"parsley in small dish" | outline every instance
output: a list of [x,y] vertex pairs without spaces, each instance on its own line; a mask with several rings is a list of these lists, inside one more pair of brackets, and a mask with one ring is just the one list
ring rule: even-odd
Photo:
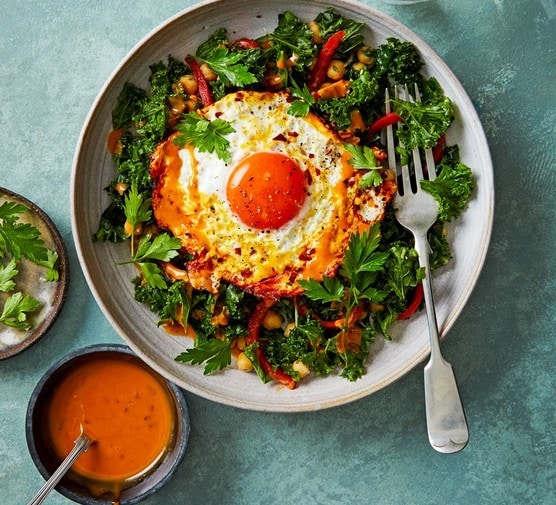
[[34,204],[23,197],[4,188],[0,188],[0,359],[8,358],[22,351],[37,340],[48,330],[58,314],[64,301],[67,288],[67,253],[59,233],[48,216]]

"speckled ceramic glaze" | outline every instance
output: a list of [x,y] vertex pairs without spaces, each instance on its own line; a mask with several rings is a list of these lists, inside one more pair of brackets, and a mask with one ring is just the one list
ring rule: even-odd
[[[246,374],[233,368],[211,376],[204,375],[202,367],[180,364],[173,359],[193,341],[167,335],[157,324],[156,316],[134,300],[131,280],[136,274],[132,266],[118,266],[129,254],[126,244],[93,243],[91,237],[98,228],[100,215],[109,202],[104,189],[114,177],[115,170],[106,147],[106,139],[111,127],[111,111],[126,80],[145,86],[149,73],[149,64],[166,59],[168,54],[183,56],[191,52],[217,28],[224,27],[237,36],[258,37],[276,26],[278,13],[288,10],[308,21],[331,4],[316,0],[288,1],[270,5],[258,0],[230,0],[205,3],[174,16],[142,40],[123,61],[101,91],[84,126],[74,161],[72,185],[72,225],[80,260],[89,284],[101,308],[125,341],[149,364],[165,376],[187,389],[212,400],[248,409],[290,412],[325,408],[355,400],[376,391],[402,376],[427,356],[429,349],[426,320],[423,314],[392,328],[393,341],[381,341],[372,349],[367,375],[353,384],[338,376],[305,380],[294,392],[271,384],[262,385],[255,374]],[[473,169],[476,186],[472,201],[462,218],[450,225],[448,238],[453,247],[454,260],[434,278],[439,326],[444,335],[455,321],[471,293],[483,264],[489,241],[493,212],[493,180],[489,150],[477,115],[465,92],[453,74],[431,48],[408,29],[383,14],[359,4],[347,1],[337,1],[333,6],[343,15],[367,23],[363,33],[369,44],[381,43],[386,37],[394,36],[414,42],[419,49],[425,63],[424,72],[437,78],[457,107],[455,123],[449,132],[447,142],[459,144],[462,161]]]

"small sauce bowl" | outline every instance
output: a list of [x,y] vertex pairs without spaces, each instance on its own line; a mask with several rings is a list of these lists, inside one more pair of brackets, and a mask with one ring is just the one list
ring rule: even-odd
[[86,453],[82,454],[55,489],[75,502],[87,505],[105,505],[114,503],[129,505],[145,499],[167,483],[183,458],[187,445],[190,427],[188,410],[183,392],[150,368],[125,345],[101,345],[87,347],[71,353],[49,369],[34,389],[29,402],[26,419],[26,434],[29,451],[41,475],[47,480],[70,450],[81,429],[95,441]]

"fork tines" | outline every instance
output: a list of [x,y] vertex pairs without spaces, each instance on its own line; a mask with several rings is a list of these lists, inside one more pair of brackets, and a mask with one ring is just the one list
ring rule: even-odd
[[[395,172],[398,178],[399,192],[403,193],[404,189],[415,192],[418,191],[419,181],[424,179],[433,180],[437,177],[432,149],[428,148],[424,149],[426,171],[423,168],[420,151],[417,147],[412,149],[412,157],[413,163],[411,169],[408,163],[402,165],[401,162],[396,161],[395,137],[394,132],[395,125],[391,125],[386,127],[386,142],[389,168]],[[412,102],[421,102],[421,96],[417,84],[414,84],[414,96],[410,95],[407,84],[403,86],[397,85],[394,86],[394,98]],[[388,87],[385,92],[385,109],[386,113],[392,112],[390,96]],[[401,141],[397,143],[401,148],[405,147]],[[414,174],[414,181],[412,181],[411,174]],[[403,128],[402,124],[397,126],[397,128]]]

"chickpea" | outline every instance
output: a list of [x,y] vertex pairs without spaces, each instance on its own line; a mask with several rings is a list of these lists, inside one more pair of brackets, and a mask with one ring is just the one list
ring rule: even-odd
[[298,372],[301,379],[305,377],[310,374],[310,369],[300,360],[296,360],[292,365],[292,369],[297,372]]
[[385,171],[385,179],[389,181],[395,181],[396,179],[396,174],[393,170],[387,169]]
[[269,74],[264,80],[264,84],[266,88],[270,91],[277,91],[283,88],[283,82],[282,77],[278,74]]
[[249,359],[245,354],[246,353],[242,352],[238,355],[237,360],[237,365],[238,369],[247,372],[249,372],[253,370],[253,365]]
[[225,326],[229,324],[229,311],[227,307],[223,307],[221,311],[213,315],[211,319],[211,324],[215,325],[216,326]]
[[245,350],[247,343],[246,345],[246,341],[245,337],[238,337],[235,342],[236,347],[240,350],[242,351]]
[[295,328],[295,323],[293,322],[291,323],[290,323],[285,327],[284,334],[286,337],[289,336],[290,332]]
[[141,234],[143,227],[142,223],[140,223],[136,224],[134,228],[130,221],[126,220],[124,226],[124,233],[127,235],[132,235],[132,234],[136,236]]
[[313,36],[313,43],[318,44],[322,43],[322,39],[320,35],[320,27],[318,23],[314,21],[312,21],[308,26],[309,30],[312,32]]
[[263,327],[268,330],[272,330],[280,328],[282,324],[282,319],[280,315],[273,311],[269,310],[266,315],[263,321]]
[[366,65],[363,63],[358,61],[352,64],[352,69],[359,72],[365,68],[366,68]]
[[186,95],[196,95],[198,91],[198,84],[196,80],[193,75],[188,74],[181,77],[180,82]]
[[121,183],[117,183],[114,188],[117,193],[122,196],[127,189],[127,185],[126,183],[120,182]]
[[191,95],[188,100],[185,101],[185,105],[188,111],[190,112],[195,110],[199,108],[200,104],[199,99],[196,95]]
[[202,63],[204,64],[201,64],[200,69],[203,75],[208,82],[209,82],[213,81],[217,79],[217,75],[206,63]]
[[287,59],[283,56],[282,56],[277,60],[276,65],[276,67],[281,70],[286,70],[289,68],[288,59]]
[[187,280],[189,279],[188,275],[186,271],[177,267],[171,263],[166,263],[163,268],[166,274],[170,277],[175,280]]
[[299,55],[297,53],[293,52],[291,56],[288,59],[288,63],[289,67],[287,68],[290,68],[294,66],[298,63],[299,59]]
[[327,73],[328,78],[334,81],[338,81],[338,80],[342,79],[345,74],[345,65],[343,61],[339,60],[332,60],[328,68]]
[[370,65],[374,63],[375,59],[373,55],[373,51],[371,47],[367,46],[362,46],[357,52],[357,57],[358,61],[366,65]]
[[365,129],[365,125],[361,112],[358,110],[353,110],[350,114],[350,125],[348,129],[349,131],[353,132],[358,131],[362,131]]
[[176,115],[178,115],[182,113],[185,107],[185,102],[182,96],[178,95],[179,96],[170,96],[168,99],[169,103],[171,107],[171,112]]

